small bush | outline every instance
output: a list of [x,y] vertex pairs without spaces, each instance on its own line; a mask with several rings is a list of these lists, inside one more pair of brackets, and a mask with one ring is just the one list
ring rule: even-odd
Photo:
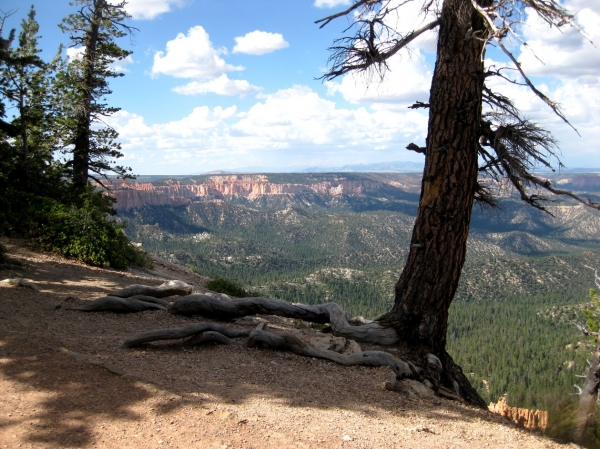
[[561,443],[575,442],[585,448],[594,449],[600,448],[600,417],[597,408],[594,412],[594,416],[590,420],[590,424],[585,435],[583,437],[583,441],[574,441],[577,426],[576,419],[576,415],[579,401],[578,397],[574,397],[553,401],[551,397],[546,399],[549,418],[548,426],[544,433],[548,437]]
[[149,266],[146,254],[134,247],[124,233],[124,225],[117,222],[108,216],[112,210],[110,200],[99,193],[88,191],[81,196],[81,207],[57,203],[53,203],[47,211],[40,218],[37,224],[30,229],[30,236],[35,238],[43,248],[74,258],[90,265],[113,268],[123,270],[130,265]]
[[573,398],[561,399],[555,402],[551,398],[546,399],[548,413],[549,417],[548,426],[545,431],[545,435],[558,442],[565,443],[572,441],[572,435],[574,428],[574,418],[577,405],[577,401]]
[[206,287],[213,291],[237,297],[247,297],[252,295],[246,290],[239,284],[235,281],[220,277],[221,276],[217,276],[211,280],[206,283]]

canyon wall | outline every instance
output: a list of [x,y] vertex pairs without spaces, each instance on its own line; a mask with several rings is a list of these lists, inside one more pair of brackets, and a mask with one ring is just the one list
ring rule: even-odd
[[195,199],[204,197],[217,198],[236,196],[252,200],[267,195],[291,195],[309,192],[332,196],[346,194],[353,194],[360,195],[367,189],[375,190],[383,187],[383,183],[366,180],[351,181],[343,179],[312,184],[271,183],[265,175],[230,175],[226,176],[213,176],[203,183],[191,184],[183,184],[179,181],[167,181],[165,185],[156,186],[150,183],[140,183],[123,180],[115,180],[111,181],[112,196],[116,199],[115,210],[129,210],[149,205],[155,206],[166,205],[177,206],[189,204]]
[[490,403],[489,410],[509,419],[519,426],[532,430],[543,431],[547,428],[548,422],[548,411],[535,410],[535,411],[523,408],[513,407],[508,406],[504,397],[500,397],[497,403]]

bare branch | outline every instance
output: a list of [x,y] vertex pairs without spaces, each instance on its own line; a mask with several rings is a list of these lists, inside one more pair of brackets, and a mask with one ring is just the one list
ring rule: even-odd
[[422,108],[426,109],[430,107],[430,103],[425,103],[420,101],[416,101],[414,104],[408,107],[410,109],[415,109]]
[[314,23],[317,24],[322,23],[318,29],[321,29],[335,19],[346,15],[363,5],[368,4],[373,4],[378,2],[380,0],[361,0],[351,6],[346,10],[329,16],[315,21]]
[[[594,336],[598,336],[599,334],[598,332],[594,332],[589,330],[586,326],[580,323],[574,322],[576,323],[572,323],[585,335],[588,336],[592,335]],[[585,377],[587,376],[583,376],[581,377]]]
[[564,115],[560,109],[559,105],[551,100],[539,90],[536,87],[527,76],[522,69],[520,63],[516,59],[512,53],[508,50],[506,48],[500,40],[498,40],[498,44],[504,52],[512,61],[526,83],[533,92],[552,109],[554,113],[558,116],[576,132],[580,135],[578,131],[568,120]]
[[557,145],[550,133],[533,123],[526,120],[521,119],[515,123],[509,123],[499,126],[493,131],[491,122],[483,121],[481,128],[482,140],[495,151],[497,157],[493,157],[482,148],[479,152],[487,163],[481,168],[492,175],[495,179],[506,176],[519,193],[523,201],[545,212],[549,212],[540,202],[549,201],[547,197],[526,191],[528,187],[538,187],[552,194],[567,196],[589,207],[600,210],[600,203],[596,203],[588,198],[583,198],[571,192],[553,187],[550,181],[532,174],[533,169],[537,163],[554,170],[544,153],[551,157],[556,157],[555,149]]
[[426,152],[426,147],[420,147],[417,145],[413,143],[411,143],[405,147],[409,150],[412,151],[414,151],[421,154],[425,154]]
[[[331,80],[337,77],[352,71],[365,71],[373,65],[385,65],[386,61],[417,38],[424,33],[437,27],[441,21],[437,19],[407,34],[402,38],[398,40],[390,47],[386,48],[389,42],[384,42],[380,44],[375,44],[375,39],[376,35],[375,24],[377,23],[381,25],[380,19],[374,19],[370,21],[362,21],[368,24],[369,30],[366,35],[360,33],[354,38],[343,38],[337,42],[344,42],[349,41],[353,45],[339,46],[329,48],[334,52],[329,61],[333,62],[333,68],[319,79]],[[359,42],[364,45],[357,46],[356,42]]]

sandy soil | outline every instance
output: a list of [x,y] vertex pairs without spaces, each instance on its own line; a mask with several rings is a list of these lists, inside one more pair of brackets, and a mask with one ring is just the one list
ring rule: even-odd
[[[31,250],[21,241],[3,239],[12,261],[20,264],[0,268],[0,279],[22,277],[37,284],[41,291],[0,283],[0,448],[275,448],[545,448],[564,447],[537,434],[518,428],[494,414],[441,399],[430,401],[411,401],[383,388],[391,373],[387,368],[342,367],[329,362],[262,349],[211,345],[191,349],[175,343],[149,345],[141,349],[123,350],[118,347],[126,338],[143,331],[184,325],[201,319],[174,316],[162,311],[149,311],[136,314],[86,313],[67,309],[130,284],[158,285],[166,279],[182,279],[203,292],[205,279],[167,263],[157,262],[154,270],[133,270],[126,273],[88,267],[53,255]],[[289,320],[255,316],[235,322],[234,327],[253,328],[259,320],[269,320],[271,329],[292,329],[295,323]]]

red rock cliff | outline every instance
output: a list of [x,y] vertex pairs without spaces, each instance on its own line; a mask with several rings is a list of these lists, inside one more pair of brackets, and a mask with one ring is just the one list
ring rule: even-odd
[[500,397],[497,404],[491,402],[488,410],[510,419],[519,426],[532,430],[542,431],[546,429],[548,424],[548,412],[546,411],[535,410],[535,411],[523,408],[513,407],[508,406],[504,397]]
[[206,182],[198,184],[183,184],[178,181],[167,181],[166,185],[158,186],[148,183],[139,183],[122,180],[113,180],[111,186],[113,194],[117,201],[114,207],[118,210],[129,210],[149,205],[183,205],[191,203],[193,199],[203,197],[211,197],[220,198],[230,196],[238,196],[252,200],[265,195],[271,195],[298,194],[304,192],[313,192],[331,196],[345,194],[362,194],[367,189],[380,189],[384,184],[367,180],[353,181],[344,180],[323,182],[315,184],[278,184],[272,183],[263,175],[229,175],[227,176],[212,176]]

